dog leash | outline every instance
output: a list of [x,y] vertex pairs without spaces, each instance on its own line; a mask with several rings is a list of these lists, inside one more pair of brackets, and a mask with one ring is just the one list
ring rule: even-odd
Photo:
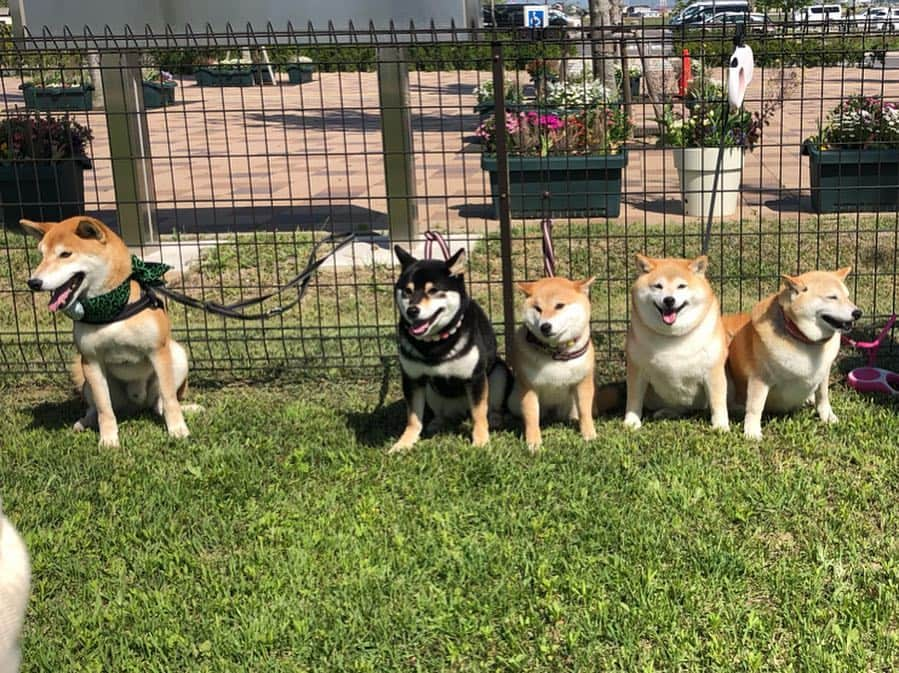
[[547,277],[555,277],[555,258],[552,240],[552,220],[548,218],[541,221],[544,275]]
[[[248,321],[253,320],[262,320],[282,314],[298,304],[302,299],[314,274],[327,260],[357,238],[353,232],[344,234],[332,234],[318,241],[312,248],[306,267],[296,276],[287,283],[264,295],[228,304],[222,304],[212,301],[200,300],[161,286],[152,287],[152,291],[161,294],[177,303],[225,317]],[[260,304],[273,297],[279,297],[293,288],[297,288],[296,298],[289,302],[260,313],[248,314],[242,310],[248,307]],[[321,248],[331,244],[331,249],[321,257],[318,256]]]
[[424,232],[425,241],[424,248],[424,255],[425,259],[433,259],[433,245],[435,244],[439,247],[444,258],[447,261],[450,257],[450,251],[447,242],[441,234],[434,231],[428,230]]

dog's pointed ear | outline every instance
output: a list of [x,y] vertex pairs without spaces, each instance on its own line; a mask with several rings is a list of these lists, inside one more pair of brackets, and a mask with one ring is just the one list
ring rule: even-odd
[[852,270],[852,266],[848,266],[839,269],[834,272],[836,276],[840,278],[840,280],[845,280],[846,278]]
[[516,285],[527,297],[531,296],[534,290],[535,282],[525,282],[517,282]]
[[40,240],[51,227],[53,223],[36,222],[26,219],[20,219],[19,223],[24,232]]
[[576,281],[575,284],[581,292],[589,297],[589,292],[591,286],[595,280],[595,276],[593,276],[581,281]]
[[782,279],[786,288],[788,288],[792,293],[799,294],[808,290],[803,282],[797,277],[793,277],[786,274],[782,274]]
[[394,248],[395,253],[400,263],[403,270],[410,266],[417,261],[412,255],[397,244]]
[[76,229],[76,234],[80,237],[86,239],[94,239],[102,243],[106,243],[106,235],[102,228],[98,223],[88,219],[83,219],[78,222]]
[[639,274],[649,273],[655,266],[655,260],[644,255],[637,253],[635,258],[637,269]]
[[464,274],[465,270],[466,254],[464,248],[461,248],[445,262],[450,274],[454,276],[460,276]]
[[688,268],[694,273],[701,276],[705,276],[708,266],[708,258],[706,255],[702,255],[689,262]]

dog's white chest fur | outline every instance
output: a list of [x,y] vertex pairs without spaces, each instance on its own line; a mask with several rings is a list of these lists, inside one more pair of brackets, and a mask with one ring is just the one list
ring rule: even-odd
[[402,349],[398,352],[401,366],[406,375],[413,379],[419,379],[424,377],[453,378],[466,380],[471,379],[480,357],[479,349],[475,344],[461,356],[454,355],[463,350],[468,344],[468,338],[463,337],[452,351],[438,363],[433,365],[410,358],[403,353]]
[[[575,388],[584,378],[591,374],[591,363],[588,358],[592,356],[592,351],[572,360],[555,360],[549,355],[532,350],[530,357],[520,358],[517,364],[521,377],[527,379],[538,395],[541,418],[555,418],[566,419],[576,414]],[[515,389],[509,399],[510,411],[517,416],[522,416],[519,385],[516,377]]]
[[131,381],[146,378],[152,371],[152,366],[146,355],[154,350],[159,337],[155,323],[151,321],[131,321],[127,320],[103,325],[95,325],[78,322],[74,323],[74,338],[78,351],[89,358],[102,360],[112,376],[123,381]]
[[772,343],[764,343],[767,352],[765,357],[761,359],[768,371],[767,380],[772,383],[766,401],[765,409],[780,413],[801,407],[822,382],[828,379],[834,361],[839,351],[839,335],[835,335],[831,340],[822,346],[806,346],[799,344],[785,344],[779,340]]
[[28,598],[30,579],[30,565],[27,552],[21,538],[5,516],[0,513],[0,673],[14,673],[18,670],[19,660],[18,638],[22,627]]
[[725,344],[716,335],[717,322],[721,319],[716,310],[710,310],[705,319],[689,334],[679,337],[666,337],[648,333],[645,329],[637,339],[633,339],[630,345],[630,355],[646,374],[653,391],[665,406],[682,409],[704,409],[708,407],[708,399],[706,389],[709,373],[713,366],[723,360]]

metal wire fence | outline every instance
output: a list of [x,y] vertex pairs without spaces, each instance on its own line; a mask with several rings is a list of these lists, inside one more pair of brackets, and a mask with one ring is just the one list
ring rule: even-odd
[[[698,29],[643,25],[496,32],[470,29],[325,30],[306,29],[151,34],[34,36],[0,43],[4,116],[0,144],[0,192],[5,223],[0,231],[0,363],[9,374],[65,370],[72,351],[69,319],[46,311],[46,297],[31,294],[25,282],[39,258],[35,243],[15,227],[19,216],[48,220],[83,211],[119,230],[140,257],[172,263],[169,285],[198,298],[228,301],[262,294],[299,273],[313,244],[329,233],[351,231],[359,235],[352,247],[322,267],[298,309],[260,323],[238,322],[171,304],[175,336],[188,347],[195,368],[216,377],[377,366],[394,358],[393,242],[421,251],[424,230],[437,230],[468,251],[469,288],[495,322],[500,340],[516,318],[515,282],[542,275],[540,219],[552,217],[559,274],[598,277],[591,294],[597,351],[610,370],[620,367],[635,252],[659,256],[697,256],[700,251],[720,136],[736,148],[735,171],[721,181],[710,239],[711,276],[725,311],[745,310],[778,286],[780,274],[853,265],[850,287],[867,315],[860,329],[868,332],[895,311],[899,178],[899,120],[894,109],[879,102],[899,99],[899,37],[849,20],[814,27],[766,21],[751,27],[745,39],[755,52],[755,73],[741,111],[721,112],[734,26],[707,24]],[[79,160],[64,159],[35,183],[49,163],[22,149],[22,115],[70,119],[90,129],[87,170],[72,170]],[[709,146],[698,160],[696,183],[675,166],[694,144]],[[842,143],[804,142],[829,124],[850,135]],[[56,154],[72,149],[74,132],[68,126]],[[827,120],[830,111],[848,102],[852,107]],[[879,107],[878,126],[863,118]],[[490,134],[497,122],[510,133]]]

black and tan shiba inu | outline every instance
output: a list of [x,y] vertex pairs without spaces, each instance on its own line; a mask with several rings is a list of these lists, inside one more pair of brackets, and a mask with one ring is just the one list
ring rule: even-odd
[[510,375],[505,364],[498,356],[496,338],[490,322],[478,304],[467,295],[464,280],[465,251],[460,249],[446,261],[416,259],[398,245],[394,250],[401,264],[401,273],[395,285],[395,299],[400,315],[398,326],[398,347],[407,412],[407,426],[390,452],[399,452],[410,448],[421,435],[426,407],[433,413],[435,429],[446,420],[457,420],[470,412],[473,424],[472,441],[477,447],[489,441],[488,413],[502,413]]

